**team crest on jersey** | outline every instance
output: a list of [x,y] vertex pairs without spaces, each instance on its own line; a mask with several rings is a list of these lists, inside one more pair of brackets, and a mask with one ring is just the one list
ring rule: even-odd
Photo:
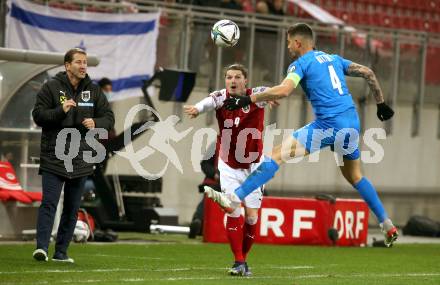
[[250,105],[248,105],[242,108],[243,113],[249,113],[250,109]]
[[61,90],[59,91],[62,95],[59,96],[59,100],[61,104],[65,104],[64,103],[67,99],[67,97],[65,93],[65,91],[61,91]]
[[88,102],[90,99],[90,91],[82,91],[81,94],[81,98],[83,102]]

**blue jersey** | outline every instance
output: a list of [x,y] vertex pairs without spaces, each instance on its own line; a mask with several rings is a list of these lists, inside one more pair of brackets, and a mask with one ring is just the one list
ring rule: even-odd
[[313,50],[308,52],[289,65],[288,72],[288,76],[294,80],[296,84],[300,84],[311,103],[316,117],[321,119],[335,116],[355,106],[351,95],[347,87],[345,79],[345,75],[351,62],[337,55],[330,55],[320,51]]

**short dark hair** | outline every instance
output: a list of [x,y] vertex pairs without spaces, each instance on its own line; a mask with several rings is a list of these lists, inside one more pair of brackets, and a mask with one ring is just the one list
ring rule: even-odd
[[102,78],[102,79],[98,81],[98,86],[99,84],[100,88],[102,88],[107,85],[112,85],[112,83],[110,79],[105,77]]
[[64,59],[64,63],[71,63],[73,60],[74,55],[78,53],[83,54],[87,56],[87,54],[83,49],[79,48],[73,48],[69,50],[65,53]]
[[314,33],[311,27],[308,25],[304,23],[298,23],[288,28],[287,32],[290,37],[298,35],[309,39],[313,41],[314,41]]
[[247,76],[248,72],[246,68],[241,64],[236,63],[231,65],[230,65],[224,69],[224,74],[226,77],[226,73],[230,70],[238,70],[242,72],[243,76],[247,79]]

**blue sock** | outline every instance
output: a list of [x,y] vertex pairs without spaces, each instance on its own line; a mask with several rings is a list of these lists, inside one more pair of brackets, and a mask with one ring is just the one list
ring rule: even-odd
[[363,177],[359,182],[352,186],[358,190],[358,191],[369,207],[374,213],[381,224],[385,219],[389,218],[388,217],[387,214],[377,193],[374,187],[367,178]]
[[235,190],[235,194],[242,200],[248,195],[256,189],[261,186],[268,182],[274,175],[279,168],[278,164],[272,159],[268,157],[265,157],[264,160],[256,170],[251,173],[240,187]]

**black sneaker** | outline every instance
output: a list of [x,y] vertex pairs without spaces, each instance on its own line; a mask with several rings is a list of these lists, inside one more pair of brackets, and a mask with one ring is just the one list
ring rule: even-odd
[[36,249],[33,253],[33,258],[38,261],[43,261],[47,262],[48,261],[48,257],[46,251],[45,251],[42,249]]
[[70,263],[74,263],[74,261],[73,259],[68,257],[66,254],[58,252],[56,252],[52,258],[53,261],[57,262]]

